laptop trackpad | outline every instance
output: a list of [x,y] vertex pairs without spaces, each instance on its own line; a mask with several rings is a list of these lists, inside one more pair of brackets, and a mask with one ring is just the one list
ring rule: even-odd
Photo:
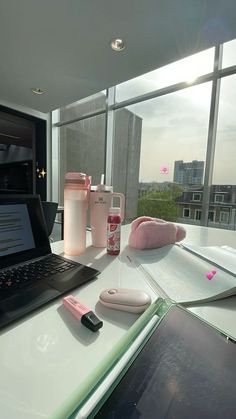
[[5,300],[0,303],[0,327],[4,326],[13,320],[19,318],[24,315],[41,306],[51,300],[61,295],[61,293],[55,289],[52,288],[46,284],[37,284],[31,288],[24,291],[22,290],[21,294],[16,295]]

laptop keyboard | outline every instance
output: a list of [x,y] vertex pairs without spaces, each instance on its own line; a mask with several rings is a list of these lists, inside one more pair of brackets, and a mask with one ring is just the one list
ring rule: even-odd
[[4,269],[0,274],[0,290],[6,290],[12,288],[24,286],[26,283],[39,281],[50,276],[54,274],[62,273],[70,269],[76,265],[68,261],[61,259],[54,255],[51,255],[43,259],[8,269]]

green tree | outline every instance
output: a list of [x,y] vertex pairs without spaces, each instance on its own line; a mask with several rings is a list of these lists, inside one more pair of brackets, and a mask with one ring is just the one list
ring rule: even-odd
[[151,192],[144,196],[138,199],[138,216],[144,215],[157,218],[161,218],[167,221],[176,221],[179,215],[179,210],[178,206],[175,202],[176,197],[180,195],[182,191],[181,188],[175,185],[171,185],[171,187],[166,190]]

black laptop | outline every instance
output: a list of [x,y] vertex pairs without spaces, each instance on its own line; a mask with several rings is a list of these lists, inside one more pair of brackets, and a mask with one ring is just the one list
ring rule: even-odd
[[37,195],[0,195],[0,329],[4,326],[69,291],[90,280],[101,272],[97,270],[75,262],[52,253],[47,233],[47,229],[42,209],[40,197]]

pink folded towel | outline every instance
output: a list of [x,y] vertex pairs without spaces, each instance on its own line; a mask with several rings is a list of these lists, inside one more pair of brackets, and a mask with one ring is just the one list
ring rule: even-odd
[[131,224],[131,231],[129,237],[129,242],[128,242],[130,246],[139,249],[146,249],[157,248],[162,247],[166,245],[173,244],[180,241],[184,239],[186,235],[186,230],[182,227],[175,224],[171,222],[167,222],[161,219],[154,218],[145,216],[141,216],[133,221]]

